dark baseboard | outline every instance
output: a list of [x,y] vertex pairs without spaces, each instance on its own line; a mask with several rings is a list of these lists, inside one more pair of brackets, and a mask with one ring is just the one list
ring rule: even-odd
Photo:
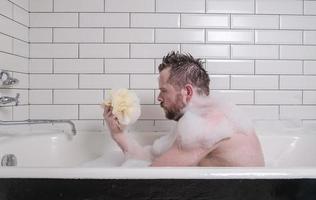
[[123,199],[136,200],[143,200],[151,199],[156,200],[160,199],[185,200],[278,200],[316,200],[316,179],[261,179],[257,180],[247,179],[174,179],[141,179],[137,180],[113,179],[0,179],[0,200],[96,200],[119,200]]

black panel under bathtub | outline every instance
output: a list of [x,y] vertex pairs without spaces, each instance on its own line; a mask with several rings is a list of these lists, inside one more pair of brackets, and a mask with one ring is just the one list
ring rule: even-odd
[[138,200],[145,200],[149,199],[156,200],[160,199],[177,200],[258,200],[316,200],[316,179],[266,180],[222,180],[206,180],[200,179],[196,180],[178,179],[132,180],[121,180],[70,179],[0,179],[0,200],[81,200],[119,200],[123,199]]

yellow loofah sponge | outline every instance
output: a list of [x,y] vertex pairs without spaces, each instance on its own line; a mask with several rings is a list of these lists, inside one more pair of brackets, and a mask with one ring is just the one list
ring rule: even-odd
[[136,94],[133,92],[129,90],[125,89],[119,89],[117,90],[112,90],[108,96],[109,97],[103,101],[102,107],[107,106],[112,106],[112,112],[118,119],[120,123],[126,125],[134,123],[139,118],[140,114],[140,105],[139,100]]

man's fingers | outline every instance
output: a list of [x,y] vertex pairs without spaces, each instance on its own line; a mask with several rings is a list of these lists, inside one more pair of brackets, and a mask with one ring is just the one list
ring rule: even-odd
[[112,113],[113,115],[112,111],[112,107],[110,106],[106,106],[105,105],[104,110],[103,116],[108,118],[111,117]]
[[107,113],[111,111],[111,106],[105,106],[104,108],[104,112],[105,112]]
[[124,131],[125,126],[121,125],[117,117],[113,114],[112,109],[113,111],[113,107],[109,106],[104,106],[104,109],[103,116],[107,125],[111,131],[115,133]]
[[118,118],[112,113],[112,108],[108,108],[106,109],[105,107],[103,115],[104,117],[107,121],[110,121],[113,122],[111,121],[118,122]]

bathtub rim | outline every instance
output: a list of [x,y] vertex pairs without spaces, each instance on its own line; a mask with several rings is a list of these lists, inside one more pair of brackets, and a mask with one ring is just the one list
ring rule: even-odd
[[281,168],[249,167],[235,168],[237,167],[229,168],[201,167],[163,167],[141,168],[124,168],[120,167],[112,168],[79,168],[81,167],[68,168],[46,167],[48,168],[21,167],[17,168],[13,167],[0,168],[0,178],[37,178],[60,179],[316,179],[316,168],[311,167],[309,168],[305,167],[295,168]]

